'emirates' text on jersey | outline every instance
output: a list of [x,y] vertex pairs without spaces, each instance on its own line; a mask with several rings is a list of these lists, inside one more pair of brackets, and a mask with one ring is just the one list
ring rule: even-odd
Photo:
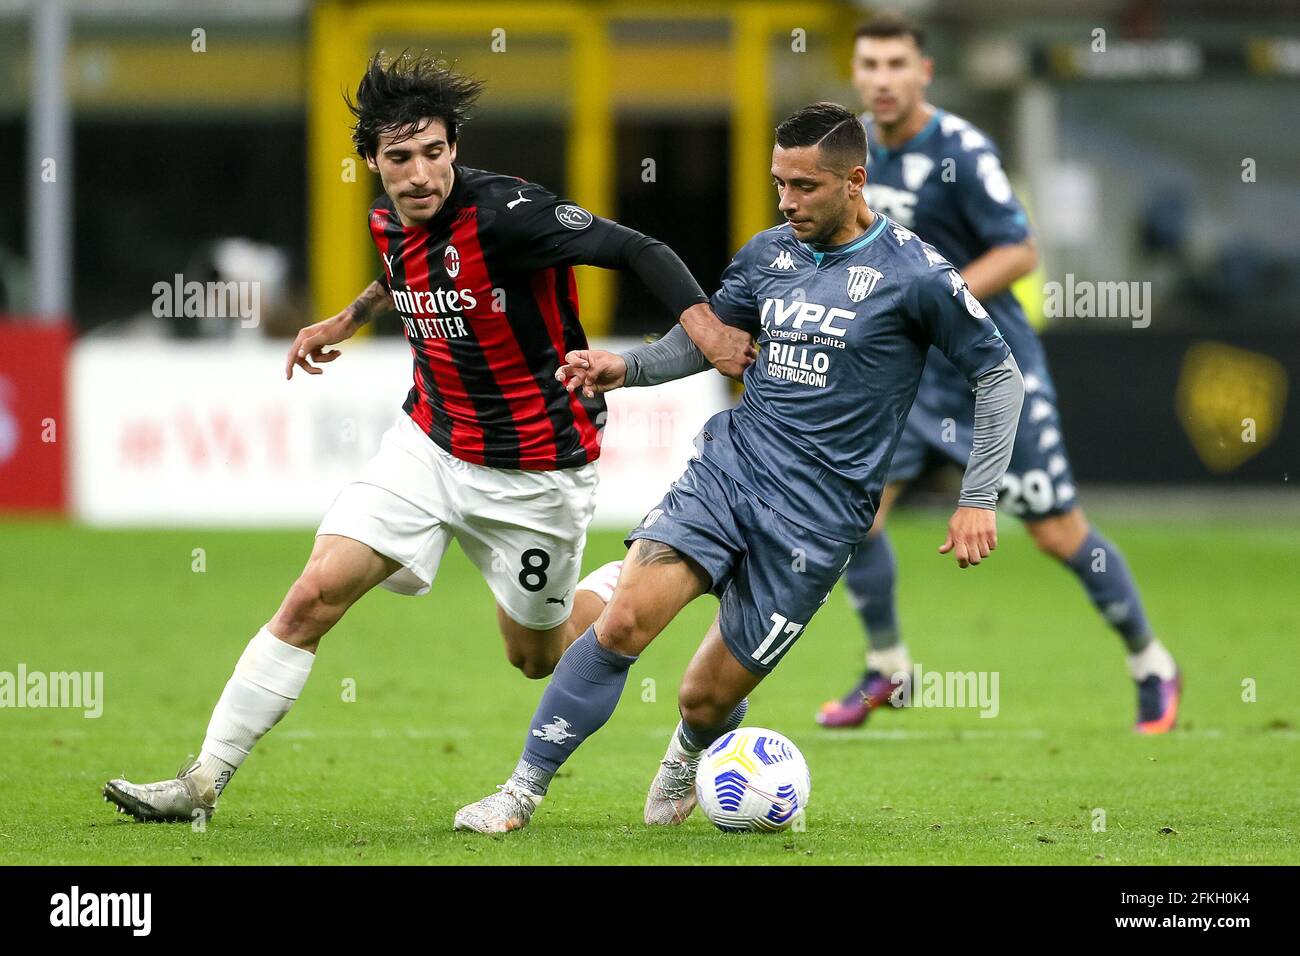
[[589,250],[598,247],[609,223],[525,180],[456,165],[452,191],[438,213],[426,223],[404,228],[390,199],[383,195],[370,209],[369,228],[384,264],[382,280],[392,295],[414,357],[413,384],[403,408],[435,443],[460,459],[490,467],[547,470],[575,467],[596,460],[605,410],[604,399],[581,400],[553,378],[566,351],[588,347],[579,319],[577,291],[571,265],[585,261]]
[[837,248],[817,250],[797,240],[788,224],[761,232],[737,253],[710,302],[720,319],[756,335],[761,358],[744,373],[745,392],[736,406],[709,419],[697,440],[699,457],[727,473],[781,515],[839,541],[856,542],[872,524],[891,460],[919,383],[928,348],[933,344],[972,382],[1010,354],[997,329],[956,270],[935,248],[879,213],[872,227],[855,241]]

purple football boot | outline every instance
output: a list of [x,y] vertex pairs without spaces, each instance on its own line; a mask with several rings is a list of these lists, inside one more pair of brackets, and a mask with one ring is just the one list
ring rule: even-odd
[[1176,671],[1172,679],[1164,680],[1153,674],[1138,682],[1138,711],[1135,731],[1142,734],[1160,734],[1169,732],[1175,725],[1182,692],[1182,682],[1181,671]]
[[865,723],[872,711],[889,704],[891,696],[901,686],[879,671],[869,669],[859,683],[841,699],[826,702],[816,716],[817,723],[825,727],[838,728],[848,728],[857,727]]

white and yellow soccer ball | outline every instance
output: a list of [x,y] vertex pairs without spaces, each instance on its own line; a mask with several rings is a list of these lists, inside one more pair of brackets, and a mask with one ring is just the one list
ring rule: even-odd
[[698,803],[709,820],[726,832],[778,831],[790,828],[806,811],[811,789],[810,775],[805,759],[796,746],[785,736],[764,728],[743,727],[720,737],[701,757],[696,777],[696,792]]

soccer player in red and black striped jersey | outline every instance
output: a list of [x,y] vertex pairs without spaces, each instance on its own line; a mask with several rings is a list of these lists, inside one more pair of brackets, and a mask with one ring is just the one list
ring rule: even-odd
[[493,590],[508,660],[530,678],[548,676],[565,649],[592,624],[612,594],[618,562],[578,580],[586,529],[593,511],[604,400],[593,394],[585,403],[554,377],[566,353],[587,349],[572,267],[580,263],[635,272],[718,369],[737,378],[754,357],[750,336],[719,322],[687,268],[667,246],[520,179],[458,164],[458,136],[482,85],[430,58],[405,55],[391,62],[372,58],[350,107],[355,117],[354,144],[385,190],[369,212],[369,229],[383,262],[383,274],[340,314],[300,331],[287,358],[286,377],[297,367],[314,376],[341,354],[335,348],[385,308],[397,311],[413,354],[413,381],[401,414],[358,479],[343,489],[321,523],[309,563],[270,622],[249,642],[213,713],[198,760],[175,779],[142,785],[114,779],[105,786],[105,796],[139,820],[188,820],[213,814],[218,795],[254,745],[288,710],[304,686],[320,639],[355,601],[377,584],[406,595],[427,593],[449,542],[455,537]]

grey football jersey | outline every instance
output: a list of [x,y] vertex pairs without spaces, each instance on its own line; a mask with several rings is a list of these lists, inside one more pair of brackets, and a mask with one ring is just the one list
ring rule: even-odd
[[710,303],[721,320],[754,333],[761,357],[744,375],[745,393],[735,407],[711,417],[697,439],[698,455],[790,519],[840,541],[858,541],[872,524],[894,451],[913,401],[930,344],[938,348],[972,383],[1011,354],[999,332],[956,270],[935,248],[880,213],[865,235],[840,247],[817,248],[799,241],[787,224],[760,232],[735,255]]

